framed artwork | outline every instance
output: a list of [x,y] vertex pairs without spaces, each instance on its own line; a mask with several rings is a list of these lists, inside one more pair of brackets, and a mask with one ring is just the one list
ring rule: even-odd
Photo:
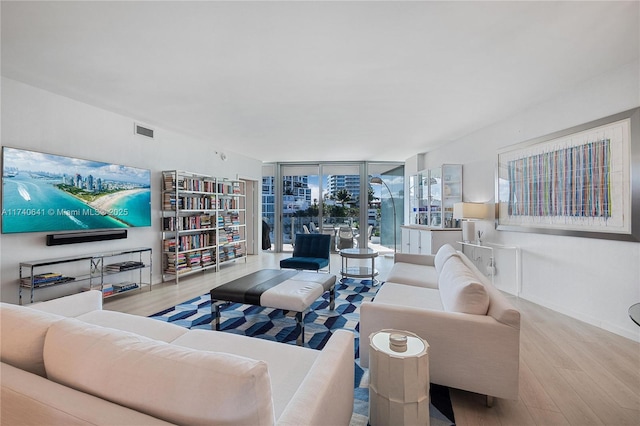
[[501,230],[532,232],[633,241],[640,241],[640,107],[506,148],[498,152],[498,161],[496,183],[496,229]]

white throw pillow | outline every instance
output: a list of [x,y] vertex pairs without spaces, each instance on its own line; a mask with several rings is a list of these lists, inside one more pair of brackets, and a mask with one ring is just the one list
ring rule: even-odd
[[457,252],[454,247],[449,244],[445,244],[439,249],[434,258],[434,265],[439,276],[445,263],[453,256],[457,256]]
[[4,303],[0,303],[0,334],[1,338],[0,349],[0,357],[1,361],[21,369],[41,376],[46,378],[43,356],[45,337],[50,326],[57,321],[61,321],[65,317],[49,313],[37,311],[26,307]]
[[275,422],[270,381],[266,363],[235,355],[190,349],[153,340],[131,333],[88,324],[74,319],[65,319],[51,326],[47,335],[44,348],[44,360],[48,378],[54,381],[170,422],[178,424],[235,424],[270,425]]
[[486,315],[489,307],[490,297],[483,284],[463,262],[461,259],[456,257],[451,259],[443,265],[443,268],[439,278],[439,287],[440,295],[444,309],[450,312],[456,312],[480,315]]

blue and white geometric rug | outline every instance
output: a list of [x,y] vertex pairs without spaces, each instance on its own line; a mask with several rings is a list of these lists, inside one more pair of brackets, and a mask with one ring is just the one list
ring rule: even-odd
[[[359,366],[359,309],[361,302],[373,300],[380,286],[371,286],[371,280],[361,280],[347,279],[344,283],[336,282],[335,310],[329,310],[328,292],[312,304],[311,310],[305,317],[305,345],[314,349],[322,349],[335,329],[345,329],[353,331],[355,339],[355,368],[354,413],[351,422],[352,426],[366,426],[368,422],[368,370]],[[286,316],[282,310],[236,303],[221,308],[221,331],[238,334],[295,345],[297,339],[295,318]],[[209,293],[155,314],[151,318],[172,323],[191,329],[202,329],[211,330],[212,317],[210,295]],[[434,426],[448,426],[454,424],[453,414],[448,396],[448,388],[432,388],[432,404],[430,408],[430,423]]]

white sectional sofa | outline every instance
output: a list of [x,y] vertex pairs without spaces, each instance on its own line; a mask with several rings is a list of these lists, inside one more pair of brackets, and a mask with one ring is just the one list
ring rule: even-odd
[[367,367],[369,352],[369,334],[382,329],[396,329],[410,331],[424,338],[429,344],[430,381],[434,383],[487,395],[487,402],[490,406],[493,397],[518,399],[519,380],[520,314],[503,294],[490,283],[464,254],[458,252],[450,245],[445,245],[434,255],[396,254],[394,265],[387,279],[378,292],[373,302],[364,302],[361,307],[360,336],[360,350],[361,364]]
[[354,374],[353,333],[341,330],[333,334],[322,351],[216,331],[192,330],[144,317],[103,310],[101,292],[90,291],[26,307],[0,303],[1,345],[2,424],[102,424],[107,425],[204,424],[229,425],[347,425],[352,415]]

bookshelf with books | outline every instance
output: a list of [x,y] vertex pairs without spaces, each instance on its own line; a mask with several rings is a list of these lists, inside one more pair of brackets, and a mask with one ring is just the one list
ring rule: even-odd
[[175,279],[177,284],[182,276],[197,272],[208,270],[218,270],[225,263],[245,256],[245,235],[246,223],[244,182],[228,180],[200,174],[177,170],[163,171],[162,210],[162,236],[163,280]]
[[218,196],[217,203],[218,212],[217,216],[218,244],[218,261],[220,265],[245,257],[246,253],[246,224],[245,195],[244,182],[240,181],[218,180],[217,185]]
[[29,302],[34,303],[36,291],[60,285],[86,282],[80,290],[98,290],[102,292],[104,298],[120,295],[133,290],[139,290],[148,286],[151,291],[152,275],[152,248],[143,247],[99,253],[22,262],[19,266],[19,303],[22,305],[23,291],[29,291]]

